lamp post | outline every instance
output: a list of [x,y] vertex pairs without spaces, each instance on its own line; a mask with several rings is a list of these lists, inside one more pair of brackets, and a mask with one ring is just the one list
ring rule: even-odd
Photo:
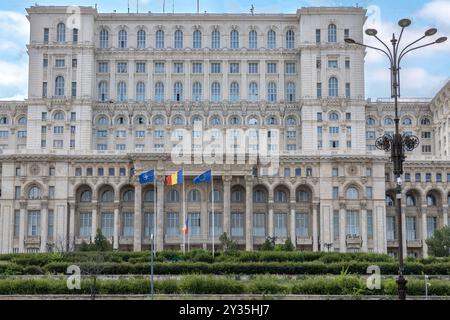
[[411,19],[402,19],[397,24],[402,28],[398,40],[395,34],[392,35],[391,43],[392,49],[377,36],[378,32],[376,29],[369,29],[365,30],[366,34],[375,38],[382,44],[382,48],[371,46],[356,42],[354,39],[348,38],[344,39],[346,43],[360,46],[380,51],[388,57],[390,63],[391,79],[391,98],[394,98],[395,116],[395,132],[393,136],[385,135],[377,139],[376,146],[378,149],[391,152],[391,161],[393,165],[393,172],[396,178],[396,212],[399,229],[398,245],[399,255],[399,266],[397,283],[398,285],[398,296],[400,300],[406,300],[406,280],[403,275],[403,232],[402,227],[401,204],[403,164],[405,160],[405,150],[410,151],[414,150],[419,144],[419,140],[416,136],[400,134],[399,129],[398,99],[400,96],[400,64],[404,56],[412,51],[435,44],[441,43],[446,41],[448,37],[441,37],[434,41],[421,45],[413,46],[417,43],[427,37],[433,36],[437,33],[437,29],[433,28],[427,30],[422,37],[401,48],[400,45],[404,29],[411,25]]
[[151,248],[150,252],[151,256],[151,298],[153,301],[154,295],[154,281],[153,277],[154,273],[154,237],[153,232],[150,237],[151,244]]

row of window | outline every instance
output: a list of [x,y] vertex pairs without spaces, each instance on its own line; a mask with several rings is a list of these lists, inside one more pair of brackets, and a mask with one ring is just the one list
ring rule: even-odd
[[[373,126],[378,125],[378,121],[374,118],[369,116],[366,120],[366,124],[369,126]],[[401,122],[402,125],[408,126],[412,126],[413,124],[413,120],[409,117],[404,117]],[[391,126],[395,125],[393,118],[388,116],[389,117],[385,117],[383,121],[384,125]],[[420,125],[426,126],[430,126],[431,125],[431,121],[428,117],[424,117],[420,119]]]
[[[412,176],[414,176],[414,182],[428,182],[426,183],[435,182],[440,182],[438,183],[444,182],[442,173],[437,173],[435,174],[435,178],[433,180],[433,173],[427,173],[423,174],[419,172],[412,174],[409,172],[405,172],[404,174],[404,178],[405,182],[412,182]],[[391,182],[394,177],[394,176],[389,173],[385,173],[385,178],[386,182]],[[447,177],[445,182],[450,182],[450,173],[447,173]],[[425,177],[425,179],[422,178]]]
[[[418,226],[422,224],[417,222],[417,217],[410,216],[406,216],[406,241],[413,241],[418,240]],[[398,239],[398,230],[397,217],[393,216],[386,216],[386,227],[387,231],[386,236],[388,241],[393,241]],[[431,216],[426,216],[426,239],[430,238],[438,228],[438,221],[437,217]]]

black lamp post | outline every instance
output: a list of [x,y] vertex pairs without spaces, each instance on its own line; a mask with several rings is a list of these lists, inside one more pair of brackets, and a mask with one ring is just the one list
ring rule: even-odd
[[378,31],[375,29],[368,29],[364,32],[370,36],[374,37],[383,45],[383,49],[356,42],[354,39],[346,38],[345,42],[349,44],[353,44],[380,51],[388,57],[390,63],[391,79],[391,98],[394,98],[395,114],[395,132],[393,136],[385,135],[377,139],[376,146],[378,149],[391,152],[391,159],[393,166],[393,172],[396,177],[396,212],[398,220],[399,230],[398,244],[399,254],[399,266],[397,283],[398,285],[398,295],[400,300],[406,300],[406,280],[403,275],[403,232],[402,227],[401,202],[403,163],[405,160],[405,150],[410,151],[414,150],[419,144],[419,140],[416,136],[400,134],[399,129],[398,100],[400,96],[400,65],[401,61],[405,55],[412,51],[435,44],[445,42],[448,37],[441,37],[434,41],[426,44],[415,46],[414,45],[426,37],[432,36],[437,33],[437,29],[433,28],[426,31],[423,36],[400,49],[400,43],[405,28],[411,25],[411,20],[407,19],[402,19],[397,24],[402,28],[398,39],[394,33],[391,40],[392,49],[377,36]]

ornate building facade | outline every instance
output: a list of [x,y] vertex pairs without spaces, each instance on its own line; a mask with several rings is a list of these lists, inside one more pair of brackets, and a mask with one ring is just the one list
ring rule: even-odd
[[[385,133],[393,132],[393,106],[391,101],[364,101],[364,50],[344,43],[345,36],[362,42],[366,10],[359,8],[303,8],[292,14],[141,14],[99,13],[91,7],[53,7],[35,6],[27,9],[30,24],[29,63],[29,98],[22,102],[0,102],[1,195],[0,202],[0,252],[40,252],[72,249],[83,241],[90,241],[98,228],[109,238],[115,250],[147,250],[153,234],[157,250],[180,247],[184,241],[182,229],[187,217],[190,247],[211,248],[214,233],[216,246],[220,235],[225,232],[247,250],[256,249],[269,235],[281,243],[290,238],[298,250],[396,253],[399,228],[394,218],[392,177],[388,155],[374,149],[375,139]],[[406,100],[401,103],[402,129],[421,138],[421,147],[408,155],[405,174],[403,220],[405,254],[427,256],[425,240],[436,229],[448,224],[448,197],[450,189],[449,133],[449,84],[432,100]],[[196,136],[195,125],[211,131],[211,136],[192,143],[192,149],[203,148],[218,135],[232,135],[231,150],[243,141],[235,132],[252,129],[267,132],[271,139],[267,147],[271,155],[277,154],[278,173],[270,174],[251,163],[246,152],[240,162],[207,164],[203,162],[176,164],[173,160],[173,149],[188,131]],[[214,174],[214,199],[210,185],[194,185],[191,179],[210,167]],[[169,187],[164,184],[164,176],[183,168],[185,184]],[[140,185],[136,175],[153,167],[157,173],[156,184]],[[246,146],[258,150],[265,139]]]

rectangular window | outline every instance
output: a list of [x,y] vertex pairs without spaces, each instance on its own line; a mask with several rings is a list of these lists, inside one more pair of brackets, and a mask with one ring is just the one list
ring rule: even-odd
[[51,209],[49,209],[48,212],[47,230],[47,237],[50,239],[52,239],[54,234],[54,211]]
[[309,218],[309,214],[307,213],[296,213],[295,220],[296,218],[295,225],[296,229],[295,233],[297,237],[302,238],[308,238],[309,236],[309,223],[310,225]]
[[173,72],[176,74],[182,74],[184,71],[184,64],[181,62],[175,62],[173,65]]
[[62,126],[55,126],[54,129],[54,134],[63,134],[64,132],[64,127]]
[[345,61],[345,67],[346,69],[350,69],[350,59],[347,58]]
[[2,130],[4,131],[0,131],[0,139],[4,139],[8,138],[9,132],[10,131],[8,131]]
[[48,66],[48,60],[49,59],[45,58],[43,60],[43,68],[47,68]]
[[60,68],[66,67],[65,66],[65,59],[56,59],[55,62],[55,67]]
[[46,148],[46,140],[41,140],[41,148]]
[[333,69],[337,69],[338,67],[338,61],[333,59],[334,60],[328,60],[328,68]]
[[284,168],[284,177],[290,177],[291,173],[291,172],[290,168]]
[[338,177],[339,175],[339,168],[335,167],[333,168],[332,169],[332,177]]
[[427,132],[422,132],[421,135],[422,138],[425,139],[431,139],[431,132],[425,131]]
[[157,74],[162,74],[166,71],[163,70],[165,70],[165,66],[164,62],[155,62],[154,65],[154,73]]
[[92,213],[88,212],[81,212],[80,215],[80,222],[79,220],[80,226],[79,233],[81,238],[86,238],[91,236],[92,222]]
[[248,66],[248,73],[251,74],[257,74],[258,72],[258,63],[249,63]]
[[267,73],[270,74],[276,74],[277,72],[277,63],[274,63],[271,62],[267,63]]
[[221,73],[221,64],[219,63],[211,63],[211,73],[216,74]]
[[127,63],[125,62],[121,62],[117,63],[117,73],[125,73],[129,72],[127,70]]
[[329,127],[329,133],[332,134],[339,134],[339,127]]
[[339,187],[335,186],[334,186],[332,190],[332,196],[334,200],[340,199],[339,198]]
[[320,82],[316,84],[317,88],[316,86],[317,93],[316,91],[317,97],[318,99],[322,98],[322,82],[321,84]]
[[97,138],[106,138],[108,135],[108,131],[106,130],[97,130]]
[[20,186],[16,186],[15,189],[15,197],[16,201],[18,199],[20,199],[21,195],[21,188]]
[[437,173],[436,176],[436,182],[440,182],[438,183],[442,182],[442,174],[441,173]]
[[27,131],[21,130],[19,131],[17,131],[17,137],[20,138],[26,138],[27,136]]
[[348,210],[347,213],[347,219],[346,223],[347,227],[347,236],[349,236],[354,237],[359,236],[359,216],[357,211],[355,210]]
[[[218,238],[223,233],[222,224],[222,214],[218,212],[215,212],[214,215],[214,220],[213,217],[212,212],[210,212],[209,215],[209,233],[212,237],[213,232],[214,231],[214,237],[214,238]],[[214,226],[214,230],[213,230],[213,224]]]
[[368,186],[366,188],[366,198],[368,199],[372,199],[373,197],[373,188]]
[[335,241],[339,239],[340,233],[340,223],[339,214],[339,210],[334,210],[333,213],[333,237]]
[[428,239],[434,235],[432,234],[436,231],[437,227],[437,217],[429,216],[426,218],[427,226],[427,239]]
[[426,182],[432,182],[432,174],[430,173],[426,173]]
[[13,237],[15,238],[19,237],[20,229],[20,210],[15,210],[14,213],[14,224]]
[[229,68],[229,73],[234,74],[238,74],[240,72],[239,69],[239,63],[230,63]]
[[301,176],[301,168],[296,168],[295,171],[295,176],[297,177]]
[[136,73],[145,73],[146,71],[146,66],[145,62],[137,62],[136,65]]
[[421,182],[421,173],[416,173],[415,176],[415,182]]
[[411,174],[409,173],[405,173],[405,177],[404,175],[405,179],[405,182],[411,182]]
[[76,97],[77,93],[77,82],[72,82],[71,85],[71,95],[72,97]]
[[49,199],[54,199],[55,197],[55,186],[49,186],[48,195]]
[[72,38],[72,42],[75,44],[79,43],[78,42],[78,29],[74,28],[73,31]]
[[48,88],[47,90],[48,87],[47,82],[43,82],[42,87],[42,97],[45,98],[46,98],[48,94],[47,92]]
[[40,211],[33,210],[28,212],[28,220],[27,218],[28,224],[28,234],[27,232],[28,237],[39,237],[40,235]]
[[154,222],[155,216],[153,212],[149,212],[151,213],[145,213],[144,216],[144,238],[150,238],[152,234],[154,237],[155,235],[155,220]]
[[113,237],[114,233],[114,214],[109,212],[103,212],[101,215],[101,230],[104,236],[107,237]]
[[366,131],[366,139],[371,140],[375,139],[376,137],[376,132],[374,131]]
[[195,74],[202,74],[203,72],[203,64],[200,62],[194,62],[196,63],[192,63],[192,73]]
[[62,149],[63,147],[63,140],[53,140],[53,148],[58,149]]
[[286,238],[287,236],[287,214],[285,213],[275,213],[273,219],[274,217],[273,225],[274,223],[274,236],[280,238]]
[[154,138],[163,138],[164,136],[164,130],[155,130],[153,136],[154,134]]
[[141,130],[143,131],[136,131],[135,133],[135,137],[138,138],[144,138],[145,136],[145,131]]
[[318,58],[316,60],[316,69],[321,69],[321,60],[322,59]]
[[132,213],[124,213],[123,216],[123,222],[122,224],[123,228],[122,233],[124,237],[129,237],[127,238],[133,237],[134,223],[134,214]]
[[392,241],[396,239],[397,239],[396,230],[396,217],[394,216],[387,216],[387,221],[386,219],[387,227],[387,240]]
[[168,213],[167,216],[167,223],[166,236],[169,237],[175,238],[178,237],[179,233],[179,220],[178,213]]
[[367,210],[367,235],[368,239],[373,239],[373,211],[371,210]]
[[98,168],[98,176],[104,176],[104,168]]
[[49,28],[44,28],[44,35],[43,40],[44,44],[48,44],[49,40]]
[[348,29],[344,29],[344,39],[351,37],[350,36],[350,30]]
[[287,138],[292,139],[296,138],[296,131],[287,131]]
[[109,66],[108,62],[99,62],[98,65],[98,72],[101,73],[108,73],[109,71]]
[[417,229],[416,222],[416,218],[414,217],[407,216],[406,219],[406,232],[407,232],[406,236],[406,240],[408,241],[412,241],[416,240],[416,227]]
[[234,237],[243,237],[244,235],[244,217],[243,213],[232,213],[231,216],[231,236]]
[[431,145],[423,145],[422,148],[422,152],[425,153],[431,153]]
[[108,175],[111,176],[115,176],[115,168],[108,168]]
[[70,117],[70,121],[76,121],[76,112],[71,112]]
[[77,68],[77,59],[72,59],[72,66],[73,68]]
[[350,98],[351,96],[351,90],[350,83],[346,83],[345,86],[346,98]]

